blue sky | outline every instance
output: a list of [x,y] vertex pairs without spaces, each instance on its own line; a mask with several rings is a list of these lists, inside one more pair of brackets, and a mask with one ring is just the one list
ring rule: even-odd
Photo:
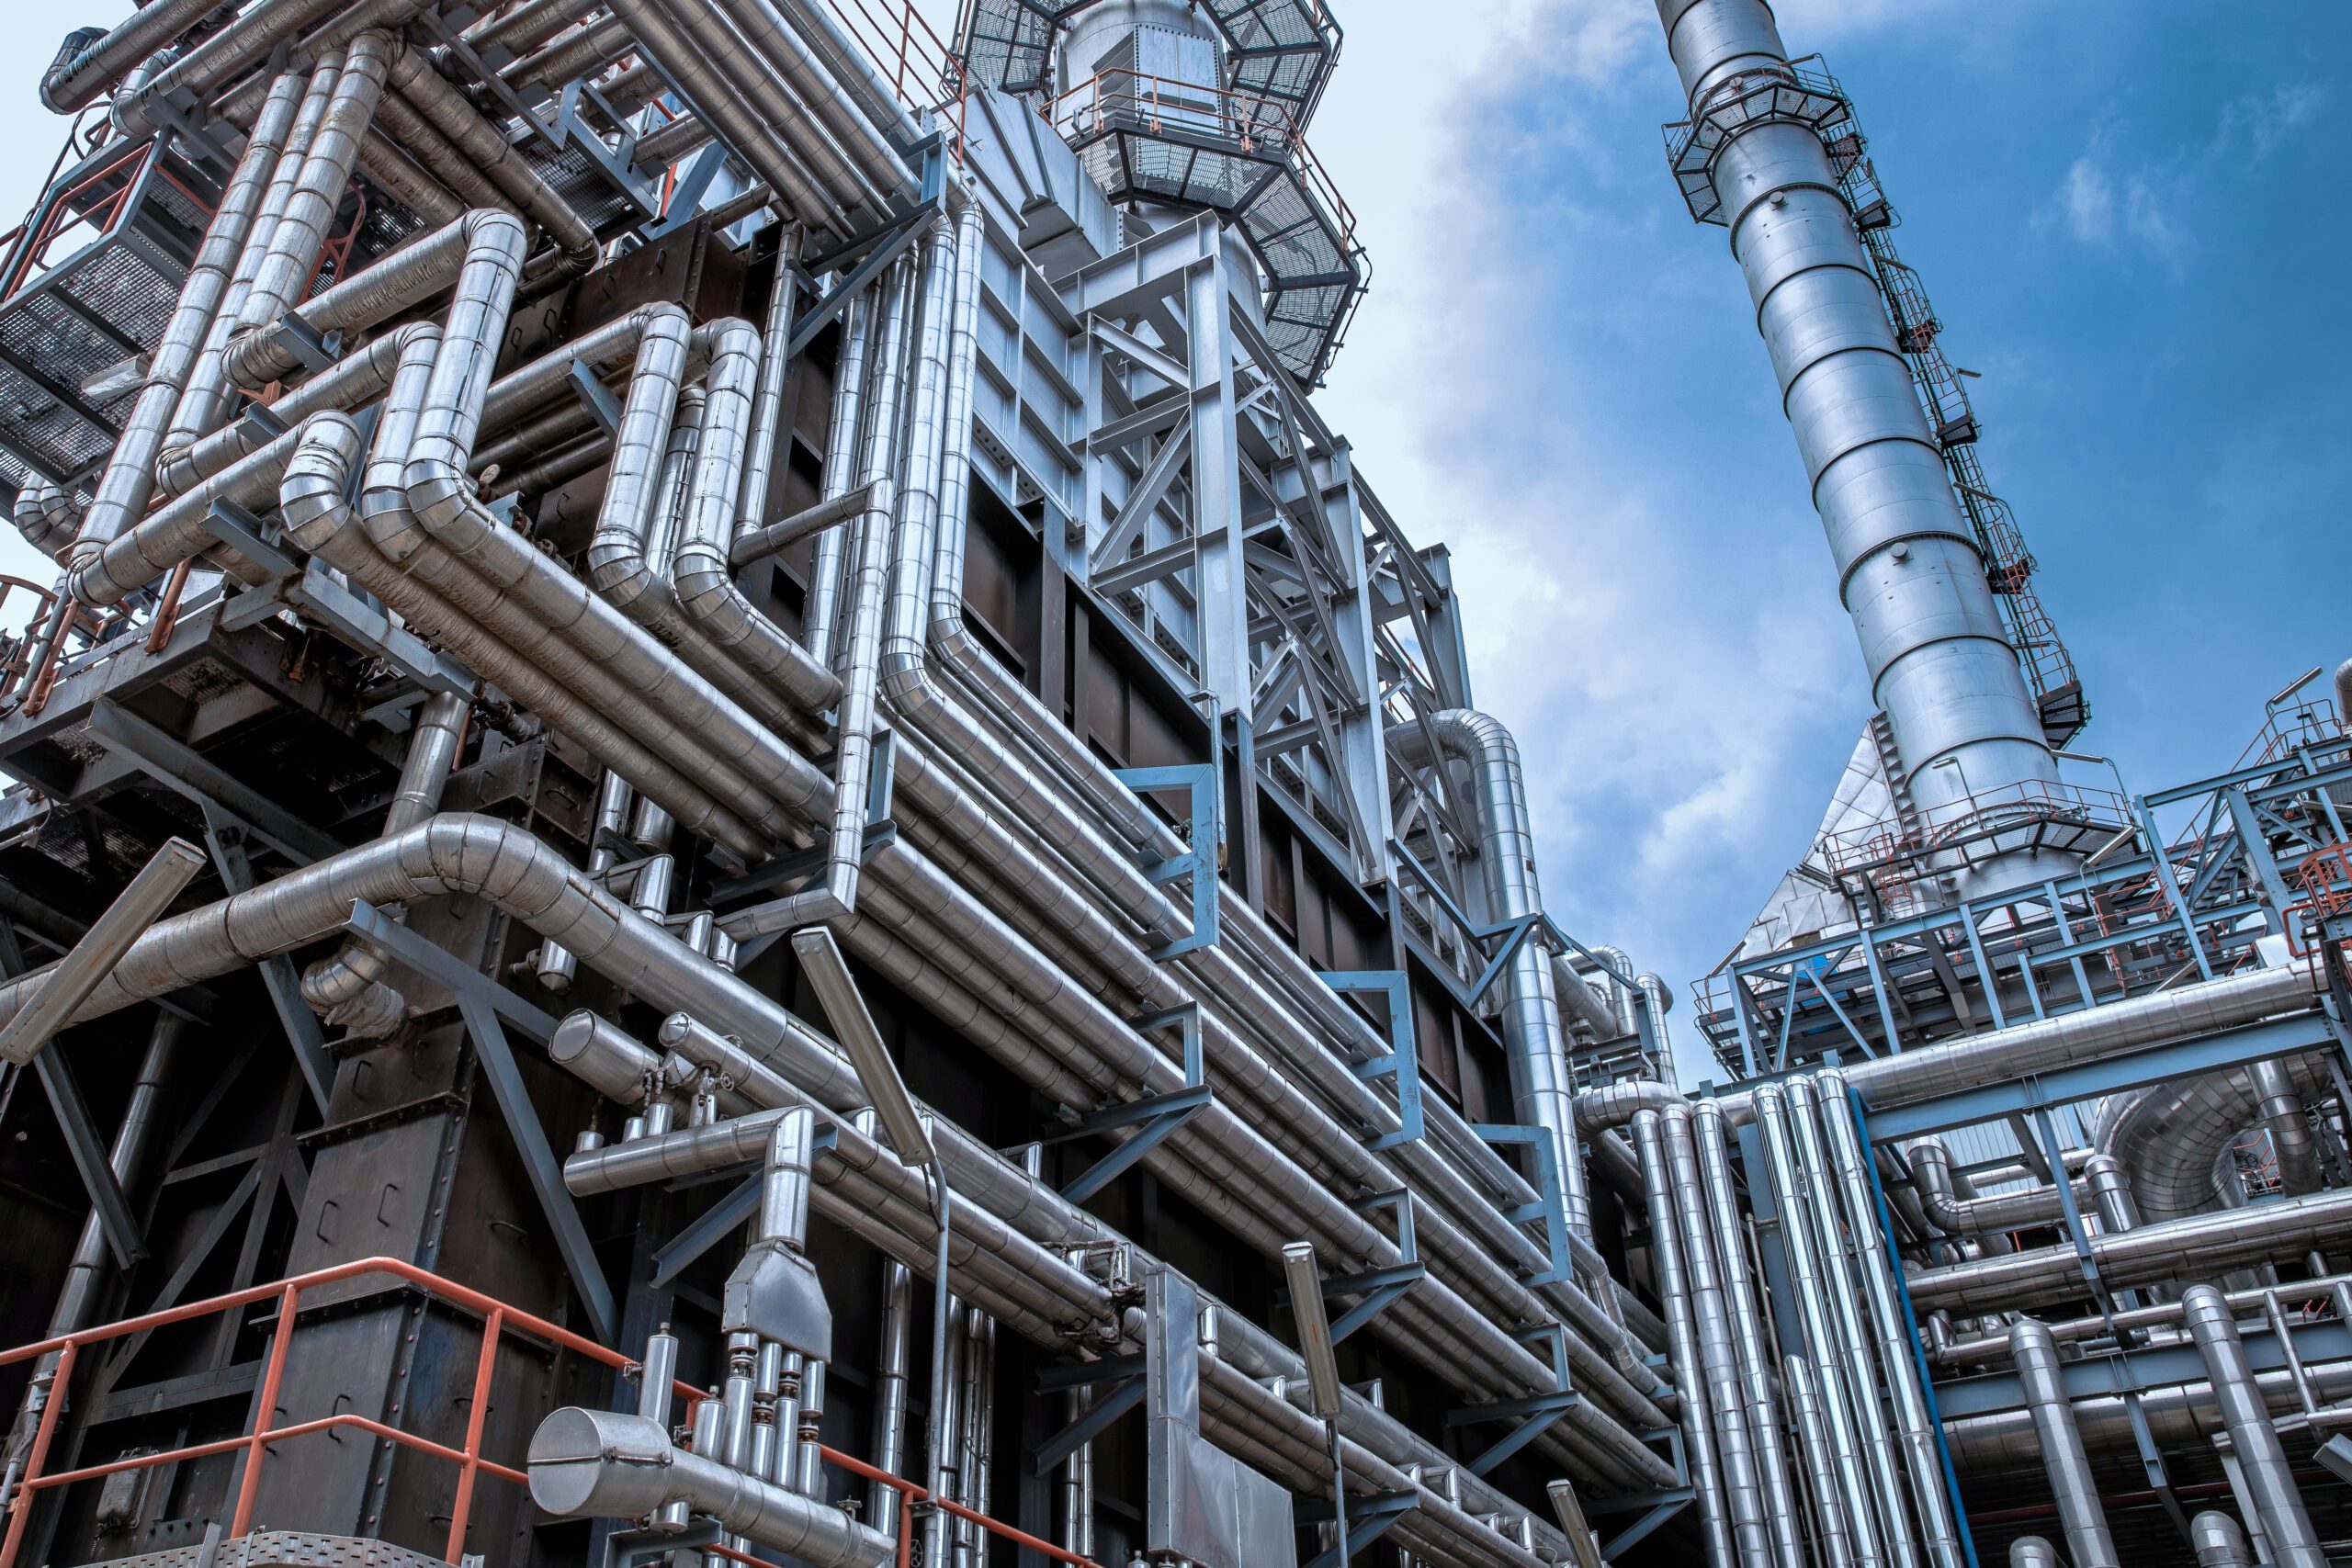
[[[1860,667],[1724,231],[1690,224],[1663,165],[1657,126],[1679,107],[1653,7],[1644,0],[1450,0],[1438,31],[1426,5],[1336,0],[1348,45],[1312,141],[1357,214],[1375,266],[1374,290],[1320,401],[1412,537],[1451,544],[1470,615],[1479,699],[1515,728],[1528,761],[1547,903],[1578,935],[1623,946],[1683,992],[1730,947],[1784,867],[1802,853],[1866,711]],[[1924,273],[1987,431],[1981,453],[2041,561],[2041,592],[2081,666],[2098,716],[2078,746],[2117,757],[2135,790],[2218,771],[2236,759],[2271,691],[2305,669],[2347,657],[2352,322],[2343,287],[2352,235],[2336,146],[2352,131],[2352,8],[2332,0],[2224,6],[2175,0],[1783,0],[1781,28],[1793,51],[1822,51],[1858,102],[1908,260]],[[0,70],[0,213],[23,209],[62,129],[30,99],[53,30],[119,17],[125,6],[73,0]],[[0,541],[0,570],[31,575],[14,536]]]
[[[1624,946],[1682,989],[1729,949],[1784,867],[1802,853],[1867,711],[1862,671],[1724,231],[1691,225],[1663,165],[1658,129],[1679,103],[1652,7],[1636,0],[1518,6],[1471,3],[1458,26],[1476,41],[1428,47],[1405,6],[1349,8],[1347,54],[1313,140],[1363,219],[1375,287],[1326,400],[1369,475],[1419,540],[1448,539],[1473,616],[1479,700],[1513,726],[1527,754],[1546,903],[1573,931]],[[2220,771],[2236,760],[2271,693],[2308,667],[2352,657],[2347,358],[2352,324],[2342,285],[2351,237],[2334,148],[2352,130],[2352,10],[2338,4],[1788,2],[1779,9],[1792,51],[1822,51],[1857,101],[1882,178],[1904,220],[1896,238],[1936,300],[1953,361],[1971,369],[1992,483],[2013,503],[2041,567],[2040,591],[2081,668],[2097,716],[2076,748],[2116,757],[2135,791]]]

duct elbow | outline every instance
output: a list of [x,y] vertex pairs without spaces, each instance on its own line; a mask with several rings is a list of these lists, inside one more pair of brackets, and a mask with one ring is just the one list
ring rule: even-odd
[[2339,726],[2348,734],[2352,734],[2352,659],[2346,659],[2335,671],[2333,681]]
[[345,494],[352,468],[358,459],[362,443],[356,422],[343,412],[330,412],[314,415],[307,422],[279,486],[280,514],[286,535],[305,550],[313,550],[342,527],[350,516]]

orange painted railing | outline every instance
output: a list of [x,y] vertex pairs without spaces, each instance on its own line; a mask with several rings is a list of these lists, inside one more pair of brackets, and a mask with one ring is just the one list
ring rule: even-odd
[[[459,1564],[478,1480],[482,1473],[527,1486],[526,1472],[484,1458],[481,1450],[498,1348],[507,1335],[524,1336],[620,1371],[639,1364],[618,1351],[407,1262],[381,1257],[355,1261],[53,1337],[0,1353],[0,1367],[56,1356],[40,1420],[0,1541],[0,1568],[13,1568],[29,1523],[36,1494],[108,1475],[243,1450],[245,1455],[227,1535],[233,1540],[251,1533],[263,1463],[273,1444],[335,1429],[356,1429],[460,1467],[443,1556]],[[304,1292],[367,1276],[387,1276],[481,1319],[482,1334],[462,1448],[453,1448],[356,1414],[344,1413],[285,1426],[272,1425],[294,1324]],[[78,1358],[85,1348],[273,1300],[277,1305],[249,1434],[52,1473],[43,1473]],[[903,1501],[897,1559],[899,1568],[910,1564],[912,1509],[933,1500],[925,1487],[822,1446],[824,1462],[901,1493]],[[944,1512],[1072,1568],[1100,1568],[1093,1562],[944,1498],[934,1505]],[[679,1380],[673,1392],[685,1402],[688,1419],[707,1393]],[[703,1549],[752,1568],[769,1568],[759,1560],[719,1545]]]

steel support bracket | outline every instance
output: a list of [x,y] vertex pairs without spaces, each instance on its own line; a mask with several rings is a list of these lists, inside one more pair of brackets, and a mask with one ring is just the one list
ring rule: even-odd
[[585,363],[575,359],[568,368],[567,380],[573,393],[594,422],[607,438],[617,436],[622,412],[619,402]]
[[1145,1400],[1148,1391],[1142,1356],[1131,1356],[1049,1372],[1039,1379],[1045,1391],[1091,1385],[1098,1390],[1087,1411],[1040,1444],[1033,1456],[1032,1474],[1044,1477]]
[[[1308,1562],[1305,1568],[1338,1568],[1339,1563],[1349,1562],[1385,1534],[1406,1515],[1419,1508],[1419,1492],[1384,1492],[1348,1498],[1345,1543],[1336,1540]],[[1300,1505],[1295,1517],[1299,1524],[1329,1523],[1335,1511],[1329,1503],[1307,1503]]]
[[1602,1557],[1606,1562],[1649,1536],[1695,1500],[1696,1489],[1687,1485],[1645,1495],[1585,1502],[1585,1510],[1589,1517],[1642,1510],[1641,1517],[1624,1529],[1600,1544]]
[[289,310],[281,317],[277,324],[284,335],[288,351],[312,373],[322,372],[333,366],[340,356],[345,336],[339,330],[322,334],[296,310]]
[[1367,1149],[1384,1149],[1423,1138],[1426,1131],[1409,975],[1403,969],[1359,971],[1323,971],[1319,976],[1329,988],[1340,993],[1379,993],[1385,997],[1388,1012],[1390,1052],[1349,1064],[1351,1074],[1368,1083],[1382,1077],[1393,1077],[1400,1123],[1397,1130],[1365,1140]]
[[1563,1390],[1515,1399],[1458,1408],[1446,1413],[1443,1425],[1449,1428],[1499,1422],[1516,1423],[1510,1431],[1463,1466],[1475,1474],[1483,1476],[1531,1442],[1584,1400],[1575,1390]]
[[1133,1126],[1136,1133],[1062,1188],[1061,1196],[1074,1203],[1082,1202],[1132,1167],[1186,1122],[1214,1101],[1213,1090],[1204,1081],[1204,1057],[1198,1008],[1196,1003],[1144,1016],[1135,1021],[1139,1032],[1179,1026],[1183,1032],[1185,1088],[1099,1109],[1065,1124],[1062,1131],[1038,1142],[1050,1145]]
[[[321,1022],[300,994],[300,977],[290,959],[282,953],[265,958],[256,966],[316,1108],[324,1114],[334,1078],[334,1066],[325,1049]],[[232,895],[250,891],[257,883],[244,842],[253,830],[213,802],[201,802],[207,844],[226,891]]]
[[[1187,787],[1191,790],[1191,817],[1185,835],[1190,848],[1182,854],[1141,863],[1142,872],[1155,886],[1190,877],[1193,929],[1189,935],[1152,949],[1147,956],[1159,962],[1216,944],[1220,941],[1219,869],[1223,840],[1220,768],[1213,761],[1114,771],[1114,775],[1139,795],[1156,790]],[[1212,713],[1211,734],[1219,728]]]
[[[676,1236],[653,1250],[651,1286],[657,1290],[667,1288],[719,1241],[752,1217],[759,1208],[764,1175],[756,1171],[741,1181]],[[836,1146],[839,1128],[830,1121],[817,1127],[811,1145],[812,1156]]]
[[1472,1123],[1470,1129],[1490,1145],[1529,1145],[1533,1149],[1539,1168],[1539,1201],[1502,1211],[1503,1218],[1514,1224],[1543,1223],[1551,1263],[1548,1268],[1521,1280],[1531,1286],[1573,1280],[1573,1255],[1566,1224],[1564,1190],[1549,1134],[1544,1129],[1520,1124]]

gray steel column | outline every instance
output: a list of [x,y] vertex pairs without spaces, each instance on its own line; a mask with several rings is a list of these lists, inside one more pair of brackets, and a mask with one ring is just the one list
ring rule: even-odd
[[1764,1564],[1771,1560],[1760,1481],[1757,1472],[1731,1325],[1709,1223],[1688,1109],[1678,1105],[1666,1111],[1663,1129],[1670,1167],[1670,1194],[1675,1201],[1684,1250],[1684,1262],[1695,1312],[1703,1371],[1715,1408],[1718,1448],[1740,1562]]
[[2326,1562],[2254,1377],[2231,1310],[2220,1292],[2209,1284],[2188,1286],[2182,1297],[2186,1322],[2203,1359],[2224,1427],[2230,1438],[2255,1507],[2278,1568],[2326,1568]]
[[1679,1401],[1679,1415],[1710,1563],[1727,1564],[1734,1561],[1734,1549],[1709,1413],[1713,1394],[1698,1350],[1689,1284],[1684,1273],[1661,1118],[1657,1111],[1643,1111],[1634,1117],[1633,1131],[1642,1168],[1650,1229],[1653,1267],[1668,1328],[1671,1375]]
[[1818,1378],[1817,1391],[1835,1460],[1834,1478],[1858,1568],[1879,1568],[1883,1562],[1877,1515],[1864,1471],[1855,1414],[1840,1379],[1833,1373],[1841,1358],[1818,1259],[1820,1244],[1815,1236],[1812,1201],[1803,1190],[1795,1151],[1790,1136],[1788,1109],[1781,1085],[1767,1082],[1754,1089],[1753,1099],[1779,1213],[1790,1275],[1798,1301],[1797,1319]]
[[[1861,645],[1875,702],[1887,712],[1916,801],[1924,812],[2019,784],[2055,784],[2059,774],[1984,573],[1972,527],[1961,510],[1826,149],[1812,127],[1794,119],[1731,114],[1710,173],[1736,257],[1747,283],[1839,575],[1839,593]],[[1744,73],[1786,73],[1786,53],[1764,0],[1656,0],[1693,118]],[[1984,892],[2071,870],[2071,857],[2021,850],[1960,874],[1962,892]]]
[[2047,1325],[2030,1317],[2020,1317],[2011,1325],[2009,1344],[2016,1371],[2031,1414],[2045,1468],[2075,1568],[2120,1568],[2072,1407],[2061,1377],[2055,1343]]
[[1761,1312],[1751,1273],[1732,1179],[1721,1106],[1704,1098],[1692,1104],[1690,1120],[1702,1177],[1712,1235],[1720,1247],[1739,1372],[1745,1385],[1750,1436],[1763,1485],[1767,1517],[1777,1561],[1785,1568],[1805,1568],[1803,1545],[1783,1439],[1783,1424],[1774,1397]]

